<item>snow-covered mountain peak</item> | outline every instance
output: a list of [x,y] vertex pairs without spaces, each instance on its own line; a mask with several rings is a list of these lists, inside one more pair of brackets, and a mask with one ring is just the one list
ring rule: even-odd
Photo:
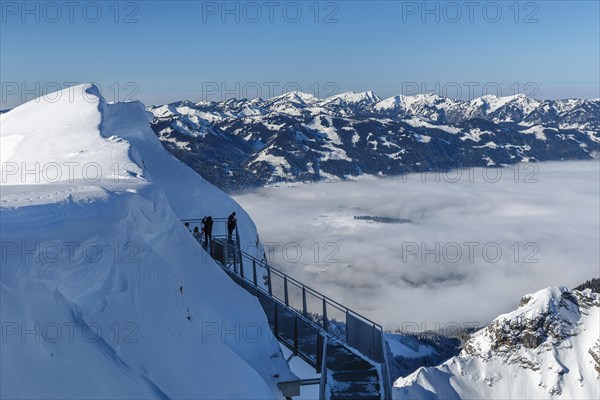
[[505,104],[511,103],[520,106],[524,110],[525,114],[527,114],[540,105],[541,101],[528,96],[522,93],[518,93],[511,96],[501,97],[500,99],[501,103],[503,100]]
[[500,97],[494,94],[487,94],[485,95],[484,95],[474,99],[476,101],[497,101]]
[[517,398],[598,398],[600,393],[600,294],[587,289],[582,291],[575,290],[571,291],[563,287],[551,287],[523,297],[517,309],[496,318],[488,326],[474,334],[459,355],[436,367],[419,369],[408,377],[398,379],[395,384],[397,396],[418,399],[438,399],[481,398],[494,399]]
[[289,92],[282,95],[273,97],[267,100],[263,103],[269,110],[284,114],[299,116],[307,109],[318,103],[321,100],[311,94],[297,91]]
[[411,96],[406,96],[416,98],[429,103],[432,103],[441,99],[443,97],[435,93],[421,93],[423,94],[418,94]]
[[488,358],[494,356],[494,352],[509,355],[523,347],[529,349],[535,349],[542,345],[546,347],[557,346],[569,337],[579,333],[578,325],[582,310],[600,306],[600,294],[589,291],[570,291],[564,287],[551,287],[529,295],[523,296],[519,306],[516,310],[498,317],[486,328],[475,335],[465,348],[465,353],[471,355],[477,355]]
[[193,104],[197,107],[209,107],[215,105],[215,101],[201,100],[196,102]]
[[382,111],[397,110],[401,104],[406,103],[405,96],[401,95],[396,95],[391,97],[384,99],[374,105],[374,109],[378,111]]
[[307,93],[298,91],[293,91],[284,94],[280,96],[275,97],[270,100],[286,99],[287,100],[305,104],[313,104],[320,100],[312,94]]
[[400,98],[403,102],[410,106],[415,104],[419,104],[434,105],[437,103],[445,101],[446,99],[451,100],[451,99],[440,96],[434,93],[421,93],[423,94],[407,95],[401,95]]
[[[107,128],[103,115],[115,106],[107,104],[97,87],[91,84],[84,84],[62,90],[55,95],[58,100],[50,102],[41,97],[23,104],[0,116],[2,123],[1,135],[2,141],[1,151],[2,169],[10,170],[11,165],[19,164],[32,167],[40,164],[40,174],[7,173],[3,174],[3,184],[20,185],[43,185],[47,182],[42,173],[41,166],[55,165],[51,181],[71,183],[75,181],[85,181],[91,173],[89,169],[75,168],[64,171],[62,166],[72,162],[96,166],[99,181],[111,180],[110,167],[116,163],[130,163],[129,173],[132,180],[141,177],[143,172],[138,160],[130,158],[129,143],[115,138]],[[136,121],[142,118],[144,125],[149,123],[144,106],[138,106]],[[130,109],[140,103],[122,103]],[[156,141],[152,134],[146,139]],[[115,170],[116,177],[121,175]]]
[[[25,340],[19,335],[3,338],[0,350],[0,398],[88,398],[92,395],[97,398],[282,398],[278,383],[295,379],[270,329],[261,329],[259,337],[250,341],[222,336],[203,337],[207,323],[229,331],[237,326],[269,326],[259,302],[231,280],[207,254],[182,223],[180,219],[237,214],[242,245],[260,250],[254,223],[238,204],[167,152],[150,127],[145,106],[138,102],[106,103],[96,86],[85,84],[56,93],[52,102],[40,97],[1,115],[0,155],[3,180],[0,207],[0,233],[3,243],[13,243],[25,249],[36,249],[35,253],[3,255],[0,278],[0,321],[3,327],[9,324],[38,331]],[[215,232],[225,234],[225,227],[214,226]],[[52,326],[53,338],[46,337],[48,326]]]
[[350,105],[359,103],[371,105],[379,102],[383,100],[372,91],[358,92],[351,91],[331,96],[327,98],[322,102],[325,104],[335,103],[342,104],[346,104]]

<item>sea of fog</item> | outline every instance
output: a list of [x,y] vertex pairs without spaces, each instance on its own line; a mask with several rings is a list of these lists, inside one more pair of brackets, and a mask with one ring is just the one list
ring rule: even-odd
[[522,295],[553,285],[572,287],[590,278],[600,276],[600,162],[596,161],[525,164],[505,169],[471,169],[438,174],[414,174],[393,178],[366,177],[351,181],[285,185],[265,188],[235,197],[255,221],[271,264],[304,283],[392,330],[441,330],[444,334],[458,326],[484,325],[498,315],[516,308]]

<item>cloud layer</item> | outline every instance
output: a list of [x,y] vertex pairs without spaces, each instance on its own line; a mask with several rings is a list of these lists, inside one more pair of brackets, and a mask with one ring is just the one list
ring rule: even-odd
[[[498,315],[515,308],[521,296],[551,285],[573,286],[600,273],[600,171],[598,161],[582,162],[543,163],[502,169],[472,169],[441,174],[418,174],[395,178],[362,178],[355,181],[294,185],[263,189],[235,197],[254,219],[274,265],[297,279],[392,330],[452,329],[457,325],[483,325]],[[408,219],[413,223],[383,223],[353,219],[364,215]]]

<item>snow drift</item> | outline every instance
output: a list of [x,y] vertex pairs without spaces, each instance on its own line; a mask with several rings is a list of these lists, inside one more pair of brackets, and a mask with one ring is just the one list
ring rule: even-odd
[[81,85],[61,92],[54,103],[35,99],[0,116],[2,173],[1,216],[2,261],[0,279],[1,310],[0,398],[282,398],[276,384],[294,379],[257,300],[241,289],[215,264],[183,226],[180,219],[209,215],[226,217],[232,210],[237,212],[243,245],[256,247],[256,228],[248,216],[233,200],[167,153],[151,130],[144,105],[138,102],[107,104],[94,85]]
[[415,399],[544,399],[549,398],[582,399],[600,398],[600,294],[587,289],[582,291],[570,291],[563,287],[551,287],[522,298],[518,309],[498,317],[485,328],[476,333],[467,343],[461,354],[436,367],[421,368],[405,378],[398,379],[395,383],[395,397]]

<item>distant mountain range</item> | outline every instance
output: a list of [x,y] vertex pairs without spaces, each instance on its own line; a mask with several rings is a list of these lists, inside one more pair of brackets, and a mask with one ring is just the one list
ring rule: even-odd
[[268,99],[232,99],[220,102],[194,102],[186,101],[148,107],[153,116],[152,127],[168,150],[214,184],[226,190],[234,190],[286,181],[314,181],[366,174],[383,176],[475,166],[500,166],[523,162],[598,158],[600,154],[600,99],[536,100],[520,94],[506,97],[486,96],[466,101],[432,95],[396,96],[384,100],[371,91],[360,93],[349,92],[322,99],[300,92],[293,92]]

